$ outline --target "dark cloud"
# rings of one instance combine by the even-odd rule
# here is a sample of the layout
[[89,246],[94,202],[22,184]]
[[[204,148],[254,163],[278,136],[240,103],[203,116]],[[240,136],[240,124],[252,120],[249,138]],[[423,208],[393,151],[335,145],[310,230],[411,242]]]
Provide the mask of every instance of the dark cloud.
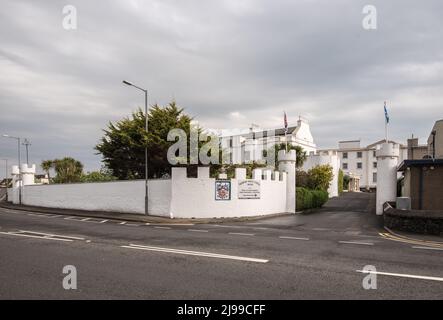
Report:
[[[0,14],[0,131],[32,139],[31,160],[38,163],[43,159],[70,155],[83,161],[89,170],[100,168],[100,157],[92,150],[108,121],[118,120],[143,103],[143,96],[131,88],[120,85],[123,78],[149,88],[150,102],[164,104],[174,99],[206,127],[225,128],[246,127],[252,122],[271,127],[281,126],[283,109],[287,112],[291,124],[302,114],[310,120],[315,140],[320,147],[335,147],[339,139],[362,138],[367,144],[383,136],[383,100],[391,100],[391,137],[404,142],[412,133],[425,139],[435,119],[442,118],[443,87],[443,23],[441,17],[442,1],[370,1],[378,10],[378,30],[366,31],[361,26],[365,1],[264,1],[242,0],[210,1],[135,0],[125,1],[69,1],[77,8],[78,29],[70,32],[62,28],[62,11],[65,1],[33,1],[5,0]],[[0,139],[0,157],[14,158],[17,150],[12,140]]]

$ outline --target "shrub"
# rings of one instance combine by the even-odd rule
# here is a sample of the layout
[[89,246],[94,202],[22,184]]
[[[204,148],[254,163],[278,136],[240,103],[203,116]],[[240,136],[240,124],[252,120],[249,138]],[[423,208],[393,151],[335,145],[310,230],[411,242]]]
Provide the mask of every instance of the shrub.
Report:
[[328,192],[321,190],[311,190],[306,188],[300,187],[296,187],[296,207],[297,211],[315,208],[320,208],[328,199]]
[[339,195],[343,192],[344,184],[344,174],[342,170],[340,169],[339,168],[338,181],[338,191]]
[[309,181],[309,177],[306,171],[298,170],[296,172],[296,187],[299,187],[308,188]]
[[307,173],[309,178],[308,181],[308,185],[309,189],[327,191],[333,178],[333,170],[331,166],[329,165],[320,165],[310,169]]

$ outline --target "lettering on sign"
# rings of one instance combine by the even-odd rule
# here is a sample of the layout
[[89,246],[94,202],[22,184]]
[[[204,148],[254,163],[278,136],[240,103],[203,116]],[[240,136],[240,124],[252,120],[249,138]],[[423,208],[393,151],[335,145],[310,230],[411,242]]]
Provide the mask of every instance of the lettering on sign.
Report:
[[260,199],[260,181],[254,180],[240,180],[238,184],[238,198],[241,199]]

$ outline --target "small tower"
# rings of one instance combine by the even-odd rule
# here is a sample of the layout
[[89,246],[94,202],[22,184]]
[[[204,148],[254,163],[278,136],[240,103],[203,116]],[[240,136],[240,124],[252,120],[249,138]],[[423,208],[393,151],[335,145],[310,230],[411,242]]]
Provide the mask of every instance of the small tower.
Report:
[[29,185],[31,185],[35,184],[35,176],[36,170],[36,166],[34,163],[31,167],[27,164],[21,164],[21,171],[23,184],[24,186]]
[[291,149],[288,153],[284,150],[280,150],[278,153],[278,157],[279,171],[285,172],[287,173],[286,184],[287,182],[286,191],[286,212],[292,213],[296,213],[296,151]]
[[383,215],[383,204],[388,201],[395,201],[397,196],[397,168],[399,156],[399,145],[390,142],[386,142],[381,145],[381,148],[376,151],[377,165],[377,179],[376,202],[376,215]]

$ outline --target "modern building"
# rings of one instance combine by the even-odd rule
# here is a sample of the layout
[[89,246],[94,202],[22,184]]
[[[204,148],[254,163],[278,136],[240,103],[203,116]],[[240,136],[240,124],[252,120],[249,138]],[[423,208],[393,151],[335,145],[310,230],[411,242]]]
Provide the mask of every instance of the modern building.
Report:
[[[340,160],[341,168],[345,175],[349,176],[350,180],[350,191],[366,190],[367,191],[375,189],[377,185],[377,165],[376,152],[386,140],[383,139],[366,146],[362,147],[360,140],[339,141],[338,149],[323,149],[318,151],[319,154],[328,154],[335,151],[338,155]],[[393,141],[389,141],[399,146],[400,152],[400,161],[406,159],[408,154],[407,147],[399,143]]]
[[227,133],[220,133],[222,149],[231,150],[229,162],[233,164],[241,164],[264,160],[264,152],[276,144],[288,142],[288,145],[301,146],[307,154],[316,153],[316,145],[313,138],[308,121],[300,117],[296,126],[289,126],[285,135],[285,128],[270,129],[264,130],[253,124],[246,132],[234,132],[231,130]]

